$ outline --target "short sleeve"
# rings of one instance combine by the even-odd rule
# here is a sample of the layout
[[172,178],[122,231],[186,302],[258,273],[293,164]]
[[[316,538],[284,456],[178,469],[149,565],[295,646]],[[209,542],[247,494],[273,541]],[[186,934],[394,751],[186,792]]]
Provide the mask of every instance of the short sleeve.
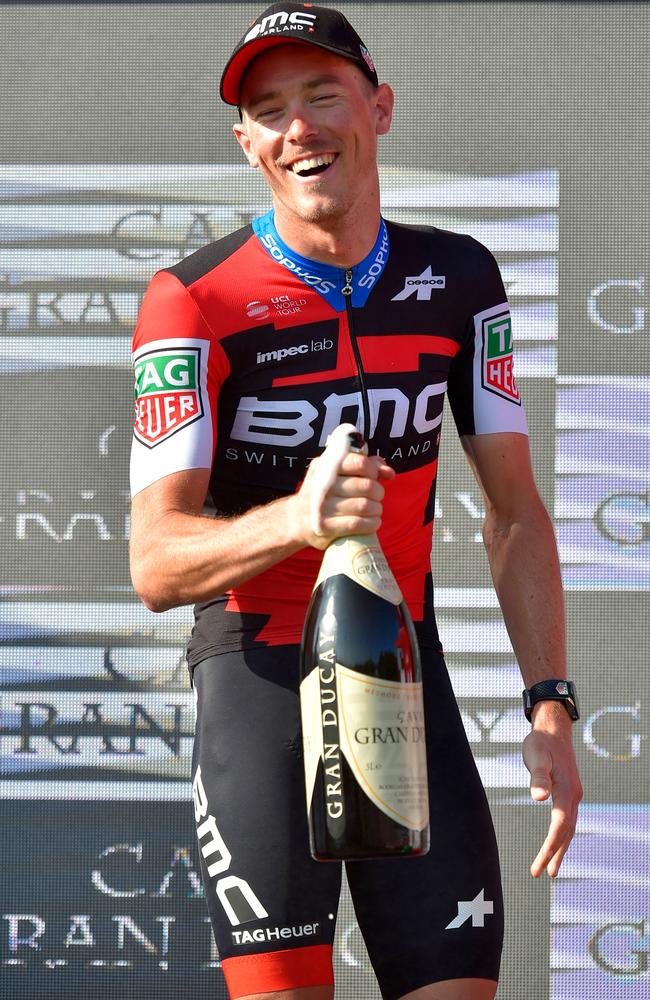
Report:
[[135,385],[134,390],[135,408],[130,470],[131,492],[133,496],[162,477],[178,471],[211,467],[214,451],[216,402],[219,386],[225,374],[223,353],[190,293],[174,275],[162,270],[154,276],[144,297],[133,338],[132,351]]
[[470,312],[467,318],[462,347],[451,365],[448,384],[448,397],[459,434],[484,434],[507,431],[528,434],[526,416],[514,373],[512,318],[499,268],[492,254],[476,241],[470,240],[471,269],[468,273]]

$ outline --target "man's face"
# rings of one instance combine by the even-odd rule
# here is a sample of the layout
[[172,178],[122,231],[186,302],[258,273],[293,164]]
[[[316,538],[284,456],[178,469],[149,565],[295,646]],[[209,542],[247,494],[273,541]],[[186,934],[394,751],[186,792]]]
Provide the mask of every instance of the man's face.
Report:
[[353,208],[373,207],[378,193],[376,162],[377,136],[389,130],[394,96],[386,84],[376,89],[351,61],[313,46],[294,44],[276,47],[256,58],[245,75],[240,96],[243,122],[233,128],[251,166],[261,170],[273,193],[276,210],[293,219],[326,225],[342,219]]

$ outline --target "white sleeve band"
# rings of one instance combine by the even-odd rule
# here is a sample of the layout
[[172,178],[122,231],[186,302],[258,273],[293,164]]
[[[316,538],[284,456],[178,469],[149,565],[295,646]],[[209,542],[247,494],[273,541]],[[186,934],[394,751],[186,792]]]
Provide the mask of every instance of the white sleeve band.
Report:
[[130,468],[131,492],[133,496],[154,482],[174,472],[197,468],[211,468],[213,454],[213,423],[208,390],[208,364],[210,343],[207,339],[179,339],[153,341],[142,345],[133,355],[135,379],[135,416]]
[[481,434],[510,431],[528,434],[526,417],[514,376],[513,361],[511,316],[508,303],[504,302],[474,315],[475,337],[473,367],[473,401],[475,432]]

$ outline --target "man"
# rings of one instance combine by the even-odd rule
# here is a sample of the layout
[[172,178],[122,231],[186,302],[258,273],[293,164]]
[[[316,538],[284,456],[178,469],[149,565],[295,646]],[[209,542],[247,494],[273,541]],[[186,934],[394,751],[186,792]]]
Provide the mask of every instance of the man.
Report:
[[[390,128],[394,94],[378,80],[369,52],[341,13],[311,4],[279,3],[262,12],[236,48],[222,76],[221,97],[241,110],[234,133],[251,167],[261,171],[272,193],[273,212],[153,277],[134,336],[137,403],[133,455],[132,572],[135,588],[153,611],[195,602],[196,620],[188,655],[198,704],[193,791],[203,876],[215,935],[231,997],[324,1000],[333,996],[331,956],[341,866],[319,864],[309,857],[300,748],[298,650],[304,614],[323,548],[336,536],[377,531],[415,622],[422,651],[433,847],[426,858],[350,863],[346,869],[358,919],[384,998],[416,1000],[489,1000],[495,994],[502,938],[502,907],[498,860],[489,812],[442,659],[432,606],[430,550],[437,451],[445,387],[463,444],[486,501],[485,539],[495,584],[527,688],[532,729],[523,746],[534,798],[555,800],[549,833],[530,870],[555,876],[572,836],[581,792],[571,742],[572,689],[565,679],[562,593],[553,531],[533,483],[523,411],[512,373],[508,307],[498,270],[489,252],[469,237],[385,223],[380,214],[376,140]],[[370,444],[370,456],[349,454],[318,512],[322,533],[312,531],[312,476],[329,431],[348,419],[357,424]],[[462,899],[481,902],[481,919],[457,920]],[[498,344],[497,369],[488,369],[482,348]]]

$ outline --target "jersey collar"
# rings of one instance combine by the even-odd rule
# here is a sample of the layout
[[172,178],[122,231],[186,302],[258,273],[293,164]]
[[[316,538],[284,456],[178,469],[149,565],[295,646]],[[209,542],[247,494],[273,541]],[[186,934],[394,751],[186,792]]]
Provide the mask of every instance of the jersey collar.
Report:
[[[273,209],[267,213],[252,220],[252,228],[264,248],[271,257],[318,293],[337,311],[346,311],[346,298],[341,292],[346,283],[346,270],[301,256],[289,247],[280,237],[275,226]],[[359,263],[352,267],[352,287],[351,304],[355,309],[364,306],[372,289],[380,278],[389,256],[389,238],[385,220],[381,218],[377,239],[369,254]]]

